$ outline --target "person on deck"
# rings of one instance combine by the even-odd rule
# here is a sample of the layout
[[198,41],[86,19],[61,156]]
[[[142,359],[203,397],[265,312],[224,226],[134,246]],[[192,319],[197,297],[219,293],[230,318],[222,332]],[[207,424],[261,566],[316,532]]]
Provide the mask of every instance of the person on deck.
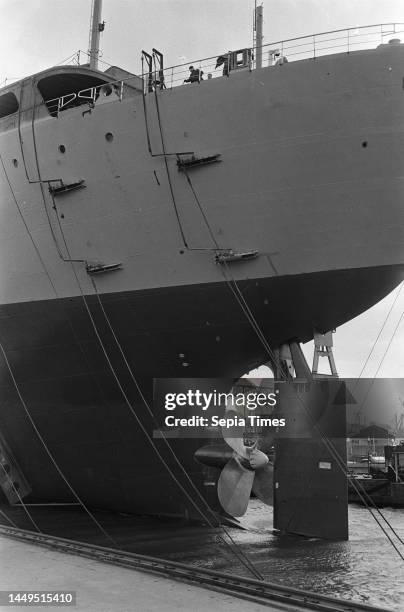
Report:
[[217,58],[215,69],[216,69],[220,66],[223,65],[223,75],[228,77],[229,73],[229,59],[227,55],[222,55]]
[[189,66],[190,74],[189,78],[184,80],[184,83],[192,83],[199,82],[203,79],[202,74],[203,76],[203,71],[199,69],[195,69],[193,66]]

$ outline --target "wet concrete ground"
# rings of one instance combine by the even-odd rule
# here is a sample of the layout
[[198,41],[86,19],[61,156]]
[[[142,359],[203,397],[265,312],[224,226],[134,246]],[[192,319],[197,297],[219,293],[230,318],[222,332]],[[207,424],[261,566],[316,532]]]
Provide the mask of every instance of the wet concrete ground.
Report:
[[[197,612],[229,612],[245,612],[247,606],[249,612],[290,612],[292,608],[275,605],[269,607],[250,602],[207,589],[158,576],[106,564],[96,561],[51,550],[0,536],[0,590],[63,591],[76,592],[76,605],[70,609],[89,612],[187,612],[191,610]],[[52,606],[35,606],[34,610],[63,610],[64,608]],[[3,610],[25,609],[18,606],[2,606]]]
[[[275,536],[272,532],[272,510],[257,500],[252,500],[247,514],[241,521],[246,530],[227,528],[234,541],[260,572],[270,581],[316,592],[363,602],[400,612],[404,609],[404,564],[367,509],[359,506],[351,505],[349,510],[350,542],[334,542]],[[224,534],[219,530],[196,525],[180,524],[176,521],[121,515],[97,511],[95,516],[117,547],[139,553],[231,572],[235,574],[248,575],[246,568],[239,562],[231,548],[223,544]],[[73,506],[68,508],[29,507],[32,517],[43,532],[106,546],[114,546],[81,508]],[[32,529],[32,523],[23,509],[3,506],[0,510],[21,528]],[[381,511],[404,541],[404,510],[385,508]],[[0,514],[0,520],[6,525],[7,519]]]

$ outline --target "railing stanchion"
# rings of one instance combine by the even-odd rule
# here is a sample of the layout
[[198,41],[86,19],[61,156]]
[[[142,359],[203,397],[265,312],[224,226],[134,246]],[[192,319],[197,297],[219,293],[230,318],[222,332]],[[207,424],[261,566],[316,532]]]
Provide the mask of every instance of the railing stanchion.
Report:
[[144,56],[142,52],[141,60],[142,72],[141,78],[142,78],[143,94],[144,96],[146,92],[145,87],[144,69]]
[[[271,66],[279,55],[284,58],[285,51],[290,54],[287,60],[292,61],[307,58],[310,54],[310,45],[312,45],[312,59],[335,52],[343,54],[345,45],[348,54],[360,45],[365,48],[375,44],[380,36],[382,45],[387,35],[396,35],[402,33],[404,29],[404,23],[383,23],[355,28],[347,28],[280,41],[270,42],[262,47],[268,50],[268,65]],[[104,84],[96,87],[90,87],[81,91],[63,95],[58,98],[45,101],[54,116],[58,116],[61,110],[82,104],[81,99],[94,104]],[[256,65],[256,47],[242,49],[237,52],[228,51],[221,56],[225,63],[222,74],[229,77],[230,71],[239,67],[248,67],[251,72]],[[156,83],[152,80],[156,78],[156,65],[153,73],[153,59],[151,55],[143,51],[141,56],[142,68],[141,80],[144,95],[153,91]],[[170,89],[182,83],[184,68],[187,64],[181,64],[169,67],[171,83]],[[125,83],[136,76],[123,79],[119,81],[110,81],[110,85],[119,97],[120,102],[123,98]],[[202,75],[202,65],[208,71],[214,58],[210,57],[205,59],[195,60],[195,65],[199,65],[199,82]],[[161,64],[158,72],[160,88],[165,88],[165,75]],[[85,51],[79,50],[72,56],[80,67],[81,54],[88,55]],[[243,52],[243,61],[238,64],[236,54]],[[212,71],[212,75],[217,76],[216,66]],[[154,62],[156,62],[155,55],[161,53],[154,51]],[[5,78],[4,85],[10,80]],[[143,70],[146,62],[147,71]],[[174,70],[176,82],[174,82]],[[53,102],[52,107],[48,105]]]

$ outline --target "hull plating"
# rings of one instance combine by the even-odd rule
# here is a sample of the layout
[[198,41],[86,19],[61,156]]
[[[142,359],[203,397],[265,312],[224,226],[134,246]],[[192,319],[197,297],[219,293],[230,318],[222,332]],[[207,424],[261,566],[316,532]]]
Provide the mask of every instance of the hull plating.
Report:
[[[20,391],[30,414],[57,463],[82,499],[90,505],[143,513],[172,514],[205,519],[172,479],[141,430],[123,396],[124,392],[142,424],[151,436],[156,427],[147,411],[119,350],[96,297],[90,295],[87,300],[98,337],[81,297],[16,304],[0,307],[0,338]],[[269,359],[266,350],[252,329],[228,287],[205,286],[103,295],[100,299],[140,387],[152,408],[152,377],[236,376]],[[372,279],[381,295],[395,284],[400,270],[377,269],[321,274],[268,282],[253,280],[239,285],[265,334],[277,344],[290,338],[310,336],[313,312],[317,312],[316,325],[329,329],[327,316],[335,320],[353,316],[366,307],[363,289]],[[32,489],[31,500],[73,501],[72,495],[41,444],[24,409],[4,359],[0,358],[0,386],[1,396],[0,429]],[[203,468],[194,461],[194,453],[206,440],[173,440],[169,442],[199,489],[215,510],[219,510],[215,488],[211,484],[218,476],[219,470]],[[161,439],[154,443],[192,499],[195,495]],[[339,302],[340,312],[332,312],[333,297],[346,290],[347,300]],[[329,296],[330,307],[324,311],[320,305],[323,291]],[[300,318],[294,316],[294,298],[301,304]],[[104,353],[104,349],[119,380],[120,389]],[[163,414],[154,413],[158,423],[163,424]]]
[[[27,407],[56,460],[81,497],[90,505],[152,513],[197,514],[159,461],[124,402],[79,293],[86,293],[95,325],[124,390],[145,427],[152,433],[153,426],[109,329],[83,262],[122,262],[123,270],[98,277],[95,281],[103,304],[128,360],[150,402],[153,376],[238,376],[269,358],[214,258],[215,245],[240,251],[258,249],[258,259],[233,265],[231,272],[271,347],[291,339],[309,340],[315,328],[324,331],[337,327],[372,306],[402,280],[404,259],[403,220],[404,112],[402,82],[403,48],[399,48],[353,53],[288,64],[158,93],[161,117],[159,126],[154,94],[146,96],[147,125],[140,91],[130,90],[123,101],[69,109],[52,118],[43,104],[34,104],[31,80],[14,85],[21,101],[20,116],[1,120],[0,217],[0,338]],[[0,429],[33,489],[32,499],[71,500],[71,494],[47,456],[27,418],[5,362],[0,355]],[[153,153],[162,153],[162,133],[167,152],[193,151],[198,156],[221,154],[221,163],[192,171],[191,186],[176,166],[176,158],[151,157],[147,145],[148,132]],[[216,492],[192,457],[201,440],[173,441],[173,447],[203,495],[216,505]],[[59,177],[66,184],[84,180],[86,187],[52,200],[48,187]],[[155,443],[181,479],[161,441]],[[73,265],[60,259],[60,255],[84,261]]]

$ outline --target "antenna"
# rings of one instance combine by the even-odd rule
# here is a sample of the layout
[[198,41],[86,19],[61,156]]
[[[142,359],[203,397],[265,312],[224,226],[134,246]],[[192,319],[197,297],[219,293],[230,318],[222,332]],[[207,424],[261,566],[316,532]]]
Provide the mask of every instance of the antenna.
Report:
[[257,0],[254,0],[253,22],[252,27],[252,45],[254,51],[255,45],[256,25],[256,12]]
[[263,5],[261,4],[260,6],[256,6],[255,13],[255,20],[256,56],[256,68],[262,68],[262,56],[263,34]]
[[254,16],[253,23],[253,53],[255,53],[256,60],[255,67],[260,69],[262,66],[262,56],[263,34],[263,4],[257,7],[257,0],[255,0]]
[[252,42],[252,49],[253,61],[255,57],[256,39],[256,33],[257,13],[257,0],[254,0],[254,5],[252,31],[252,37],[253,35]]
[[94,4],[94,0],[91,0],[90,19],[88,29],[89,34],[88,35],[88,43],[87,48],[89,54],[91,46],[92,24],[93,12]]
[[105,22],[101,22],[102,0],[92,0],[91,17],[91,23],[89,44],[89,48],[90,68],[97,70],[98,68],[99,49],[100,33],[104,30],[105,26]]

